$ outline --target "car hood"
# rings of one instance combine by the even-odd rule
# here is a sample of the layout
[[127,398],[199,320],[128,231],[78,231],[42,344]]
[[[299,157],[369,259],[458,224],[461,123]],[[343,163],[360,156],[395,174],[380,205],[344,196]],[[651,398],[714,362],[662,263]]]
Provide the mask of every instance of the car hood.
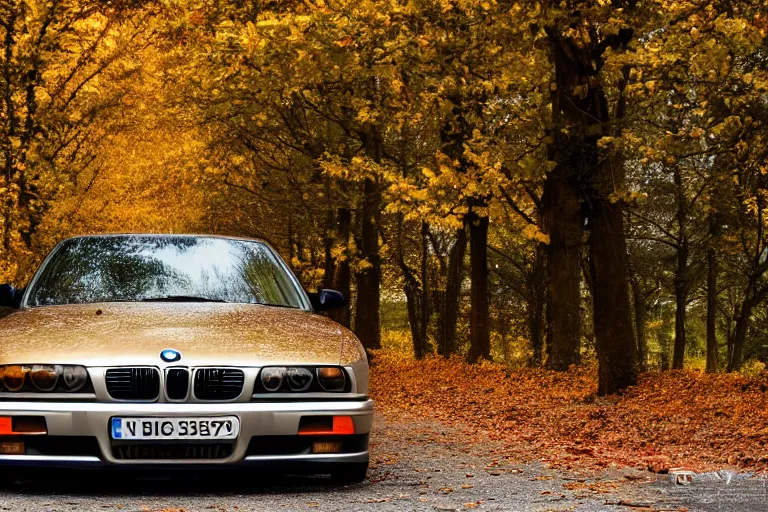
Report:
[[160,352],[165,349],[174,349],[182,353],[181,365],[210,365],[260,366],[267,364],[340,364],[345,345],[349,345],[347,352],[357,353],[358,342],[349,331],[325,317],[295,309],[244,304],[171,302],[165,303],[104,303],[37,307],[16,312],[0,321],[0,363],[11,364],[82,364],[92,366],[131,365],[161,365]]

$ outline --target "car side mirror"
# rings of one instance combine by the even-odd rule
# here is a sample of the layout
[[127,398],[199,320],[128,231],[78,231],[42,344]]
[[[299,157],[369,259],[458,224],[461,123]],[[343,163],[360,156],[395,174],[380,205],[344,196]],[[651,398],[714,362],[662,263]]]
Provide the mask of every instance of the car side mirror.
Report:
[[14,308],[18,307],[16,294],[18,294],[17,290],[13,286],[9,284],[2,284],[0,287],[0,307]]
[[316,312],[325,311],[342,307],[344,306],[346,302],[343,294],[335,290],[327,289],[321,289],[316,292],[309,292],[308,294],[312,307]]

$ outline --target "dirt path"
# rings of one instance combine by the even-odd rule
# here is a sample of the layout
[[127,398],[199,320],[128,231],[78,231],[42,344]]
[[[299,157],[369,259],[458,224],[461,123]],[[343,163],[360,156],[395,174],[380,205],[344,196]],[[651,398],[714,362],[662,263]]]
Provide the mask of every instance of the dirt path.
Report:
[[[49,472],[34,480],[25,480],[0,493],[0,510],[109,511],[185,510],[189,511],[296,510],[374,510],[379,511],[412,510],[596,511],[643,510],[701,510],[767,510],[765,484],[738,477],[727,485],[717,478],[685,488],[672,486],[652,474],[629,470],[610,470],[589,474],[574,474],[549,470],[539,466],[510,463],[498,445],[490,442],[469,446],[462,443],[462,433],[431,421],[388,421],[378,415],[372,443],[372,465],[368,480],[363,484],[339,488],[316,478],[277,478],[259,474],[225,474],[207,473],[170,479],[165,475],[149,475],[145,478],[125,480],[119,473],[109,472],[67,474],[68,480],[60,481],[64,474]],[[743,494],[748,501],[738,501]]]

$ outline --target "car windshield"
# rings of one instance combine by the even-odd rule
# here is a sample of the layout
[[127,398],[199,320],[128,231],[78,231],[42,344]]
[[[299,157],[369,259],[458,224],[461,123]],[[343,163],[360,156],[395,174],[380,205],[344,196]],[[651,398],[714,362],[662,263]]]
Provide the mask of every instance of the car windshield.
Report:
[[303,307],[300,292],[283,264],[269,247],[261,242],[208,237],[126,235],[76,238],[65,241],[57,247],[32,285],[26,302],[27,306],[38,306],[100,302],[149,301],[197,302],[234,302],[298,308]]

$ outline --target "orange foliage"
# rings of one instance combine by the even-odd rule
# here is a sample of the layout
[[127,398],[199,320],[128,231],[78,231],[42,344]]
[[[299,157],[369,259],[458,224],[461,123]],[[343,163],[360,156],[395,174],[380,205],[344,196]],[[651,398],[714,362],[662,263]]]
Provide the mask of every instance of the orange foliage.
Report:
[[371,392],[378,410],[390,417],[429,416],[450,424],[466,427],[467,439],[457,441],[470,443],[477,433],[505,443],[510,458],[526,461],[540,460],[557,468],[593,468],[614,465],[663,472],[671,467],[684,466],[701,471],[733,467],[761,471],[768,470],[768,412],[766,405],[768,373],[748,377],[736,374],[710,375],[694,371],[643,374],[639,385],[618,396],[607,398],[596,397],[596,373],[594,368],[576,368],[564,373],[535,369],[511,370],[495,364],[470,365],[459,359],[430,358],[423,361],[404,360],[388,353],[379,353],[372,368]]

